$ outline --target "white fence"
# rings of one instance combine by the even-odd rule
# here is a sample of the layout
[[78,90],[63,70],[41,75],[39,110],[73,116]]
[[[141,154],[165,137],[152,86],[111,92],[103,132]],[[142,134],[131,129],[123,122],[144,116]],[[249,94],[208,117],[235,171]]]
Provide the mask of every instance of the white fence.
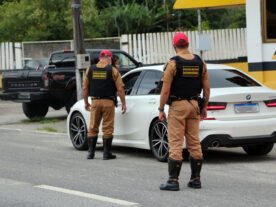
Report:
[[[176,54],[172,45],[172,40],[175,32],[165,32],[163,33],[152,33],[142,34],[122,35],[121,40],[121,48],[130,54],[136,59],[141,62],[145,64],[150,64],[163,63]],[[246,35],[246,31],[245,27],[240,29],[231,29],[211,30],[203,31],[203,33],[211,34],[211,41],[212,49],[209,51],[203,52],[203,58],[206,60],[222,60],[237,59],[238,57],[247,56]],[[195,31],[184,31],[187,35],[191,44],[189,48],[192,53],[199,54],[199,51],[196,50],[196,38],[199,32]]]
[[20,43],[15,43],[7,42],[5,43],[0,43],[0,70],[9,69],[17,69],[22,68],[22,44]]
[[[122,35],[120,39],[121,49],[127,52],[140,62],[147,64],[163,63],[176,54],[175,53],[172,44],[172,40],[175,32],[166,32],[162,33],[150,33],[142,34]],[[35,58],[48,57],[50,53],[54,50],[68,49],[72,48],[72,43],[71,39],[66,41],[52,41],[34,42],[12,43],[0,43],[0,70],[11,69],[21,69],[23,66],[24,58]],[[212,49],[203,53],[203,58],[208,61],[213,60],[222,60],[237,59],[238,57],[247,56],[246,35],[246,31],[245,27],[240,29],[231,29],[211,30],[203,31],[203,33],[211,34],[211,41]],[[188,36],[190,43],[190,51],[193,53],[200,54],[196,49],[196,39],[198,32],[196,31],[184,31]],[[96,45],[87,45],[87,47],[92,48],[96,47]],[[107,43],[104,47],[108,46],[112,43]],[[35,51],[35,55],[32,53],[29,51]]]

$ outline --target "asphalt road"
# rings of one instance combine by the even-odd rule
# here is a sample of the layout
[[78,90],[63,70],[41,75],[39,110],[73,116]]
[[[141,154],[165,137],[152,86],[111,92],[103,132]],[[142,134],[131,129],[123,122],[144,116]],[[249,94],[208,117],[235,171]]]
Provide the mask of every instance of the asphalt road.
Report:
[[[159,190],[159,185],[167,180],[167,163],[161,163],[155,160],[150,151],[127,148],[115,148],[113,151],[119,159],[102,161],[102,149],[99,145],[96,154],[96,160],[86,160],[87,151],[76,151],[65,133],[49,133],[36,130],[39,125],[33,124],[23,124],[21,120],[26,119],[22,113],[20,104],[0,101],[0,207],[18,207],[41,206],[50,207],[55,206],[82,207],[91,206],[95,207],[120,206],[147,206],[151,207],[190,206],[247,206],[253,207],[265,206],[269,207],[276,206],[276,146],[270,154],[262,157],[248,156],[240,149],[228,149],[210,150],[204,153],[205,158],[202,173],[202,189],[197,190],[186,187],[190,174],[189,163],[184,160],[180,178],[180,192],[168,192]],[[55,117],[61,119],[60,123],[54,123],[61,131],[65,129],[66,112],[62,111],[50,111],[47,117]]]
[[190,171],[188,162],[184,162],[180,178],[181,191],[177,192],[167,192],[159,190],[159,184],[167,179],[167,164],[156,161],[148,151],[128,148],[116,148],[112,151],[117,154],[118,159],[106,161],[102,160],[102,148],[98,147],[95,160],[86,160],[86,152],[74,150],[67,135],[0,129],[0,203],[0,207],[19,206],[99,206],[207,206],[275,206],[276,202],[276,164],[276,150],[264,157],[249,157],[242,151],[238,149],[226,150],[215,150],[206,152],[202,173],[203,188],[199,190],[190,189],[186,187]]

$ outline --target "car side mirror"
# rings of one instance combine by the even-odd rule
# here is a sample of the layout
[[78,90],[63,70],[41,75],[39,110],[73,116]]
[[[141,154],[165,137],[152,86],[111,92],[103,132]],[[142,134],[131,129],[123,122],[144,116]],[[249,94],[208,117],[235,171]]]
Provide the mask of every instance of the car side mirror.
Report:
[[141,63],[140,61],[138,64],[138,67],[142,67],[143,65],[142,61]]

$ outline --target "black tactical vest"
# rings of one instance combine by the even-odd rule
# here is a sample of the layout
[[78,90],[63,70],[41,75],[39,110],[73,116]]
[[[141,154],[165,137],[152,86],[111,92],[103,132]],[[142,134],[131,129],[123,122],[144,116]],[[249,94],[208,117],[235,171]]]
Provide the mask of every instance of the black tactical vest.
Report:
[[114,80],[113,81],[112,74],[112,66],[110,65],[108,65],[104,68],[97,68],[96,65],[92,65],[89,70],[88,77],[89,75],[89,96],[104,98],[112,96],[116,96],[116,91],[117,91]]
[[170,97],[174,96],[184,98],[188,98],[199,95],[201,93],[202,87],[202,80],[201,80],[203,68],[203,63],[201,59],[198,55],[194,55],[194,59],[190,60],[188,60],[184,59],[179,56],[174,56],[176,57],[171,58],[171,60],[175,60],[176,64],[176,67],[177,71],[171,86],[170,95]]

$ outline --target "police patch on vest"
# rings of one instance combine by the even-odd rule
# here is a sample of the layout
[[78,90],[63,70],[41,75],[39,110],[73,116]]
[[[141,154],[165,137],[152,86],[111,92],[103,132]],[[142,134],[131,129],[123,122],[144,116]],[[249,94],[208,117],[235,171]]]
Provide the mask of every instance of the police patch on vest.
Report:
[[182,77],[199,77],[199,66],[183,66],[182,73]]
[[107,72],[105,71],[93,71],[92,78],[93,79],[107,79]]

